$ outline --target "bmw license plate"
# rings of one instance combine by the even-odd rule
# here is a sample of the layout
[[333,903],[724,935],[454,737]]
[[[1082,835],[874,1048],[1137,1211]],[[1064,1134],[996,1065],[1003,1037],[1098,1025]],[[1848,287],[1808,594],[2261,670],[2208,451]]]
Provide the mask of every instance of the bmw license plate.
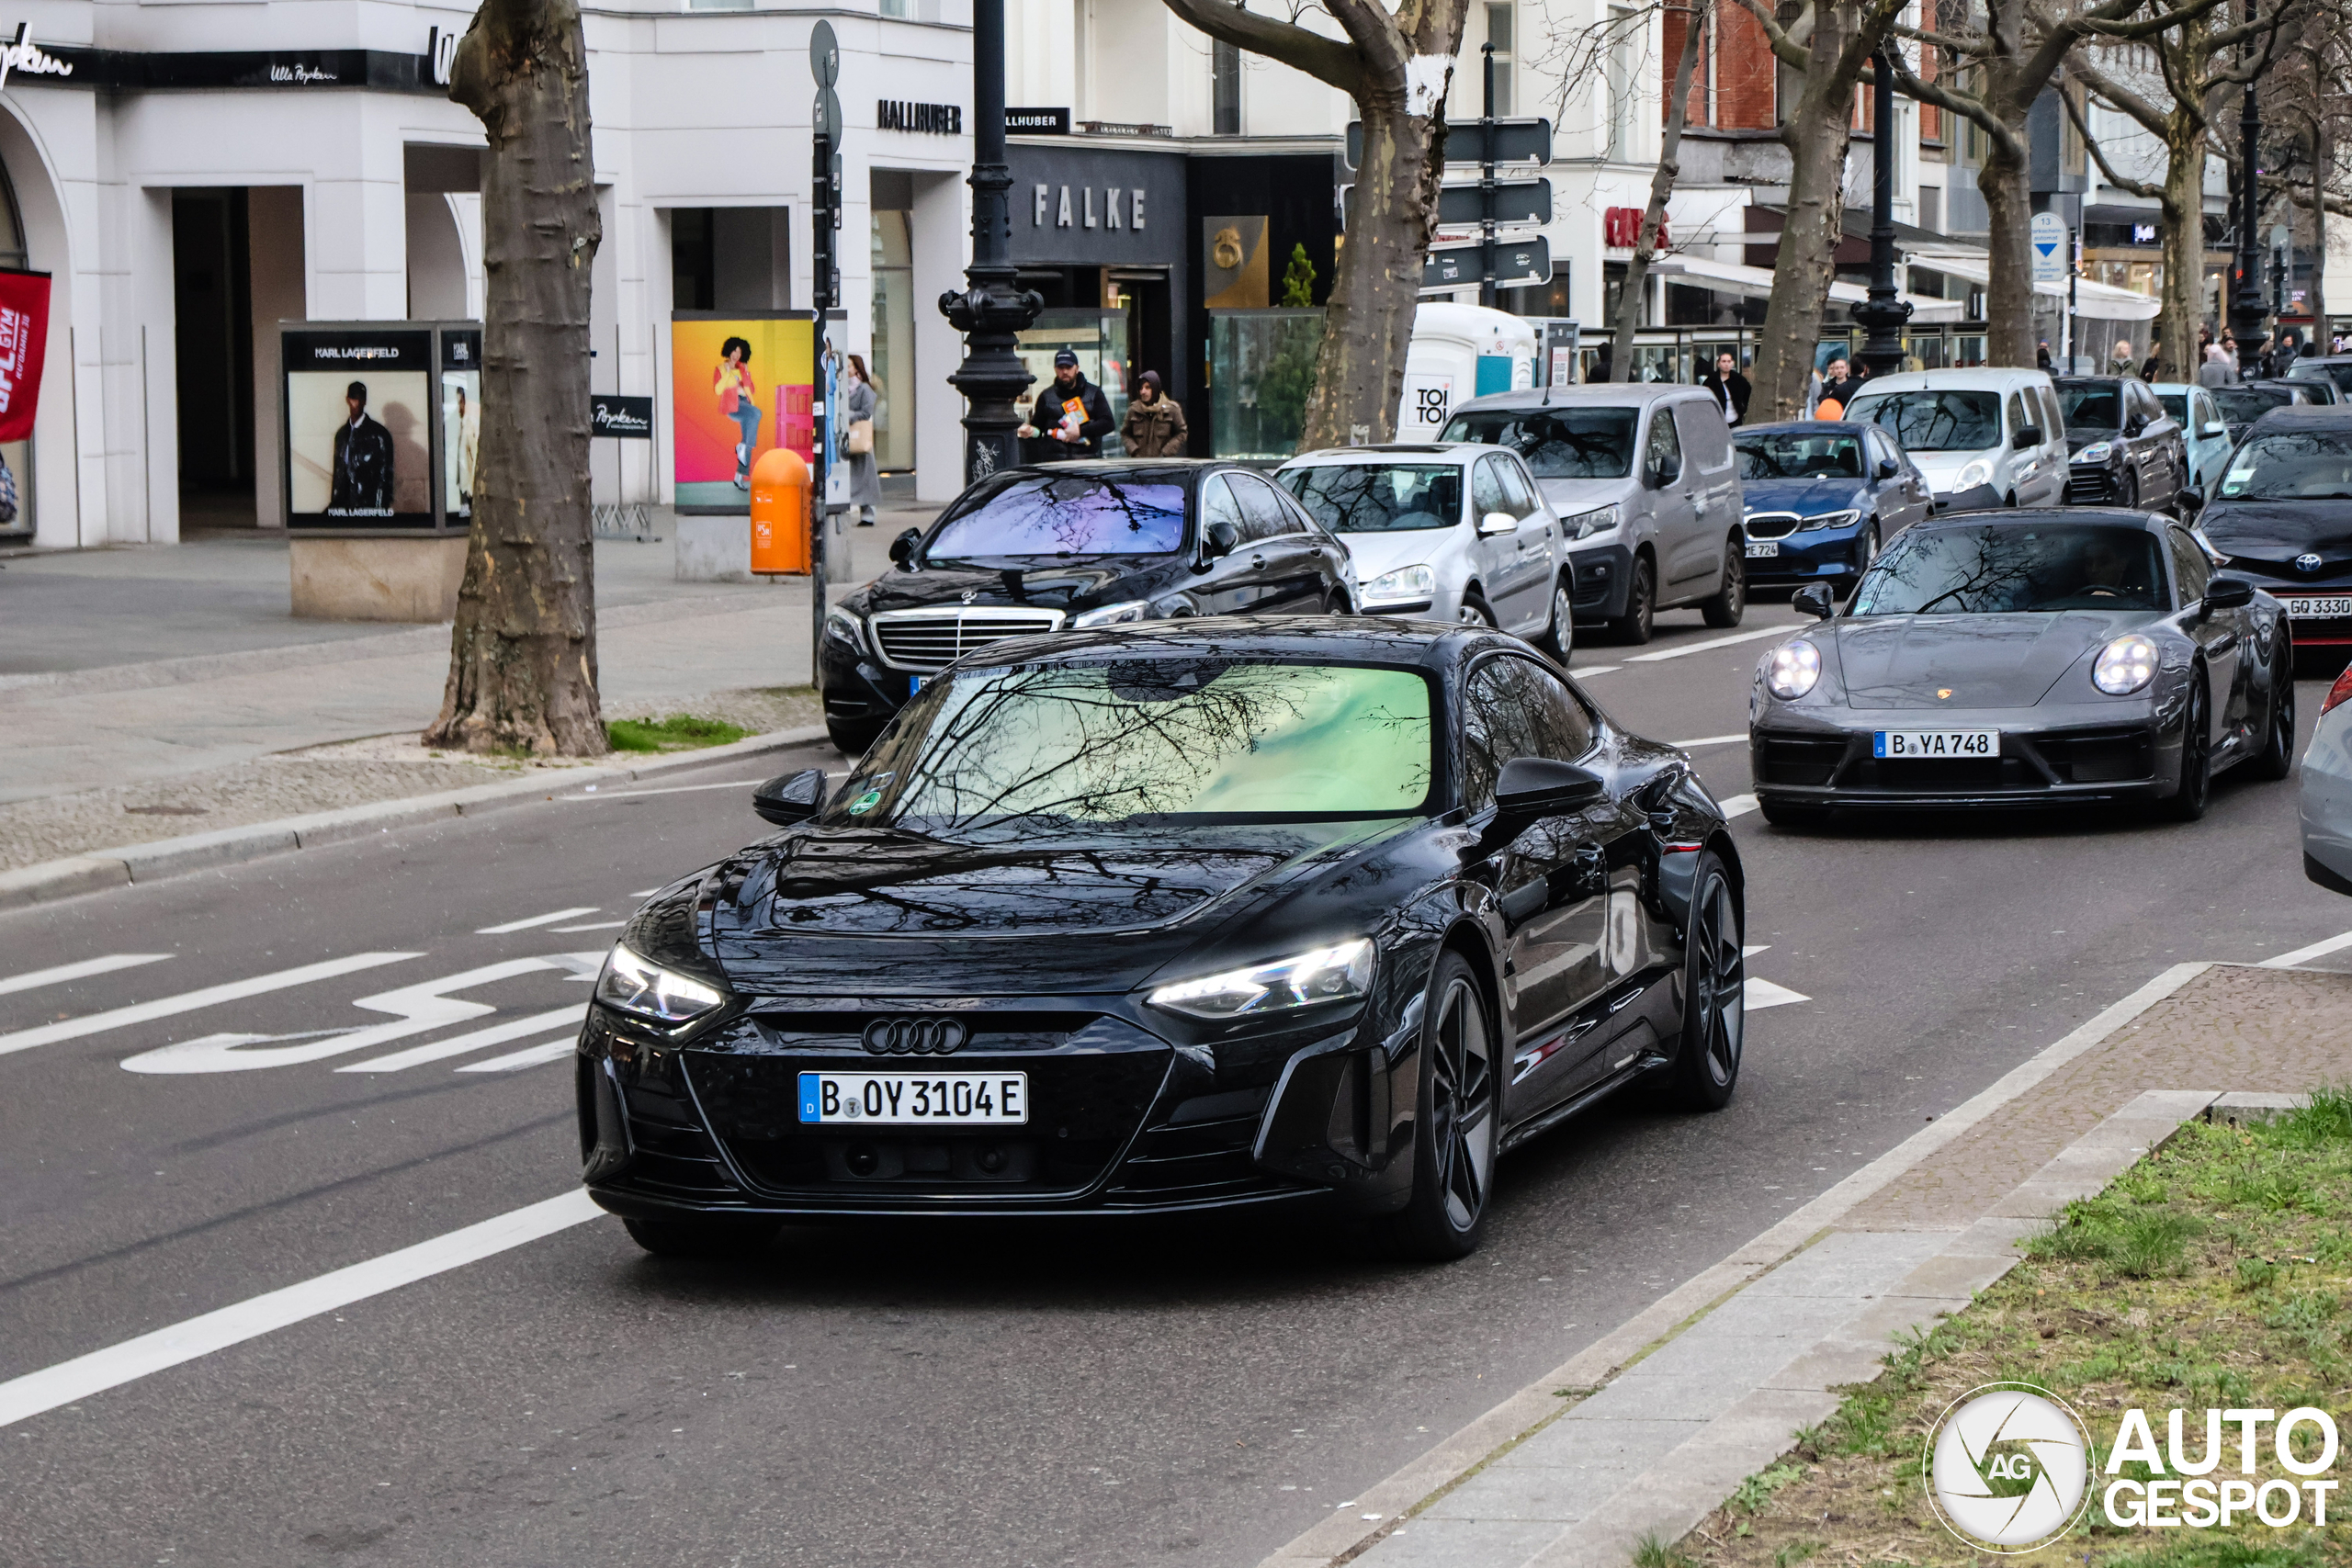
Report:
[[804,1124],[961,1125],[1020,1125],[1029,1121],[1025,1073],[965,1072],[930,1074],[804,1071],[798,1075],[799,1122]]
[[2290,619],[2338,619],[2352,616],[2352,595],[2281,595],[2287,614]]
[[1881,759],[1991,759],[1999,757],[2001,732],[1996,728],[1925,730],[1878,730],[1874,736],[1874,757]]
[[1778,557],[1780,553],[1781,541],[1775,540],[1748,540],[1746,545],[1746,556],[1751,558]]

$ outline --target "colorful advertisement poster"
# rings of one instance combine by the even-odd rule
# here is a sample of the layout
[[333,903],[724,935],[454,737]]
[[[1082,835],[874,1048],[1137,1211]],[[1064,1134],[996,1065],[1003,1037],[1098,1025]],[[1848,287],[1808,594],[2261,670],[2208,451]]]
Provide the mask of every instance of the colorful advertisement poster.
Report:
[[805,314],[778,312],[764,316],[711,312],[677,312],[672,327],[675,507],[686,513],[748,513],[751,469],[762,454],[781,446],[814,459],[814,321]]
[[47,340],[51,282],[49,274],[0,270],[0,445],[28,439],[34,425]]
[[443,329],[440,333],[441,356],[440,398],[443,516],[447,525],[469,525],[481,428],[481,334],[479,331]]
[[429,329],[288,331],[283,336],[288,526],[295,527],[433,527],[435,521],[432,490],[433,335]]

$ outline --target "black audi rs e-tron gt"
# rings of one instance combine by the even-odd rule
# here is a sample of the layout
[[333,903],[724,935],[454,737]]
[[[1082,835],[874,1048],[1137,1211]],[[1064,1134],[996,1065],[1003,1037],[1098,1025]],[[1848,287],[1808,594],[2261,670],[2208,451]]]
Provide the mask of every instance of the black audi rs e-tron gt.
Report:
[[788,1218],[836,1215],[1105,1213],[1314,1202],[1373,1221],[1403,1254],[1454,1258],[1476,1246],[1499,1154],[1624,1085],[1655,1077],[1694,1109],[1727,1102],[1741,1066],[1743,874],[1721,812],[1679,751],[1624,732],[1529,646],[1486,629],[1310,616],[1270,623],[1213,616],[992,643],[925,684],[836,791],[814,769],[762,785],[754,807],[785,829],[660,892],[635,914],[599,979],[578,1050],[578,1104],[586,1189],[651,1251],[732,1251],[762,1241]]

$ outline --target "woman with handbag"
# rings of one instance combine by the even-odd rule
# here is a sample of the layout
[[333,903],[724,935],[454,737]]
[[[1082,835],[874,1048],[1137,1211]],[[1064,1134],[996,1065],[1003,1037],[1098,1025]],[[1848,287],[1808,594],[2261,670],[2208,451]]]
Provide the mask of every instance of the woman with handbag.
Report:
[[876,509],[881,500],[877,462],[874,452],[875,417],[877,410],[879,389],[873,382],[863,357],[854,353],[845,356],[849,375],[842,399],[845,421],[841,449],[848,459],[850,474],[850,502],[858,512],[856,526],[873,526],[876,521]]

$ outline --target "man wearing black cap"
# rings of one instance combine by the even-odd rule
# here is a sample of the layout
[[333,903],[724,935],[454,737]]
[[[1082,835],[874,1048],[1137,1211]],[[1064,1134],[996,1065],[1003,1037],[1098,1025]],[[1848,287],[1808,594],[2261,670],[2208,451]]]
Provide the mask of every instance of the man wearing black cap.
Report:
[[363,381],[349,382],[346,392],[347,423],[338,429],[334,437],[332,489],[327,513],[331,515],[387,515],[392,509],[393,451],[391,438],[384,426],[367,413],[368,388]]
[[1129,403],[1121,434],[1126,456],[1131,457],[1185,457],[1189,439],[1182,407],[1164,394],[1159,372],[1148,370],[1140,378],[1141,385],[1136,398]]
[[1055,355],[1056,378],[1036,396],[1030,422],[1016,432],[1023,439],[1043,439],[1046,444],[1035,461],[1051,461],[1099,457],[1101,439],[1114,428],[1107,402],[1100,389],[1086,381],[1080,372],[1076,353],[1063,348]]

